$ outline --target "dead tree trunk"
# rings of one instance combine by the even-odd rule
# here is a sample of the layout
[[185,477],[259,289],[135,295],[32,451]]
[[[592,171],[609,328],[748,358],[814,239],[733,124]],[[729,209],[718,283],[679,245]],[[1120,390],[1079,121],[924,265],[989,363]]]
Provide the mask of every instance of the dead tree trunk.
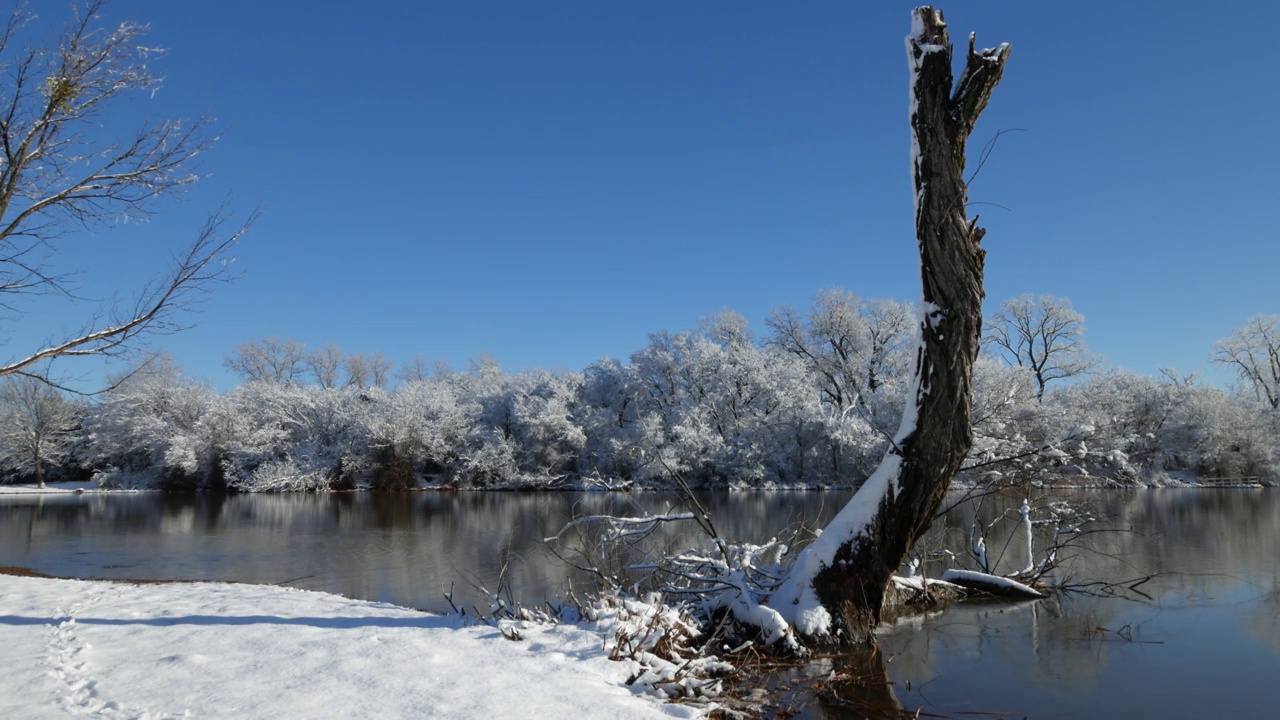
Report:
[[966,217],[965,148],[968,137],[1002,74],[1009,54],[1009,44],[976,52],[971,34],[966,67],[953,88],[952,50],[942,13],[927,6],[914,10],[912,34],[906,39],[912,80],[910,113],[916,232],[921,261],[922,299],[914,374],[899,432],[879,467],[820,536],[797,559],[790,575],[769,603],[806,638],[844,643],[865,640],[878,622],[886,586],[918,538],[928,529],[939,503],[972,444],[971,407],[972,367],[979,350],[982,314],[984,250],[979,246],[984,231]]

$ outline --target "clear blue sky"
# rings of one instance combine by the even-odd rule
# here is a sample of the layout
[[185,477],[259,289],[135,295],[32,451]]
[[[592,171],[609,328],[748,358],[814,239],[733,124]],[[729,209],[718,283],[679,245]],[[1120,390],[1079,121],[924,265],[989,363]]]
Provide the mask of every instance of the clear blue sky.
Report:
[[[201,166],[211,175],[199,190],[151,224],[67,243],[68,257],[118,285],[162,263],[165,237],[179,241],[223,195],[244,211],[261,204],[266,213],[236,254],[244,276],[208,301],[193,330],[160,341],[191,374],[231,386],[220,361],[239,342],[272,334],[405,360],[416,353],[464,368],[468,357],[487,351],[507,367],[581,368],[601,356],[627,358],[654,331],[691,329],[704,314],[727,308],[741,312],[759,332],[771,307],[806,304],[817,289],[840,285],[866,297],[918,298],[908,174],[907,69],[903,45],[911,4],[895,2],[333,2],[116,0],[108,16],[150,22],[152,44],[168,48],[165,88],[138,107],[154,116],[213,114],[225,136]],[[1280,24],[1280,3],[991,2],[941,4],[958,43],[975,29],[981,46],[1012,42],[1011,64],[974,136],[971,157],[996,131],[1009,129],[970,191],[986,227],[988,305],[1028,291],[1068,296],[1087,319],[1089,346],[1111,362],[1146,374],[1168,364],[1183,371],[1206,370],[1212,343],[1255,312],[1280,313],[1274,277],[1280,253],[1276,228],[1280,51],[1266,32]],[[36,9],[48,18],[64,14],[60,0],[40,0]]]

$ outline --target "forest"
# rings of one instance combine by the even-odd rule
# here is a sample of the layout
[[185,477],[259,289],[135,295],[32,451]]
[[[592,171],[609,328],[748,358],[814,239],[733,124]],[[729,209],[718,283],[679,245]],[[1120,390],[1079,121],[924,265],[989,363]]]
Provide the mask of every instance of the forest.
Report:
[[[818,292],[808,309],[777,308],[756,335],[741,316],[727,311],[707,317],[695,331],[657,333],[626,362],[604,358],[579,372],[534,369],[510,373],[483,356],[460,372],[415,359],[396,370],[385,356],[347,355],[331,344],[310,350],[295,340],[268,338],[242,343],[224,362],[244,382],[221,395],[159,355],[119,375],[105,394],[79,398],[37,378],[13,375],[0,382],[0,461],[4,483],[90,478],[106,487],[265,492],[370,488],[581,489],[662,488],[681,478],[693,487],[744,489],[856,487],[876,467],[900,421],[911,358],[915,310],[904,302],[862,299],[845,290]],[[1280,336],[1275,317],[1257,316],[1212,348],[1213,361],[1234,368],[1241,382],[1229,392],[1169,370],[1153,378],[1106,366],[1084,346],[1084,318],[1063,298],[1029,295],[1005,301],[985,321],[984,345],[973,380],[974,445],[958,481],[1097,485],[1166,484],[1225,478],[1271,483],[1277,475],[1276,385],[1267,360]]]

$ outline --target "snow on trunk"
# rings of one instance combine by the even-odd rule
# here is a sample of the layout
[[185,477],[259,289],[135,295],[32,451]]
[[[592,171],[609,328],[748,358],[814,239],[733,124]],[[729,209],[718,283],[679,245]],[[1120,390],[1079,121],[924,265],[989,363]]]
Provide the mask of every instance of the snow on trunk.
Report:
[[1033,524],[1030,516],[1031,510],[1028,502],[1025,498],[1019,510],[1020,516],[1020,528],[1024,537],[1025,561],[1024,566],[1016,575],[1029,575],[1034,573],[1036,568],[1033,545]]
[[978,246],[984,232],[965,216],[967,189],[963,179],[965,142],[1002,73],[1009,49],[1008,45],[975,53],[971,35],[967,67],[952,91],[951,46],[941,13],[925,6],[914,10],[912,32],[906,39],[911,73],[909,112],[917,239],[921,258],[922,297],[914,369],[901,425],[880,465],[821,535],[798,556],[789,575],[769,603],[805,637],[851,642],[867,637],[879,619],[884,590],[917,538],[928,528],[939,503],[972,442],[970,419],[972,372],[981,334],[982,269],[985,252]]

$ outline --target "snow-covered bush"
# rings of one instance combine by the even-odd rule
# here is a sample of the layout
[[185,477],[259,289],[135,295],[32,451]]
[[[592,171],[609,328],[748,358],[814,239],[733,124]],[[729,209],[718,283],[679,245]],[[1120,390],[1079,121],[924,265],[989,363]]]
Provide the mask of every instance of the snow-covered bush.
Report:
[[385,401],[385,393],[377,388],[345,388],[336,390],[266,381],[246,383],[229,394],[228,436],[223,465],[228,487],[249,491],[312,490],[367,483],[374,465],[366,416]]
[[191,488],[216,485],[220,470],[209,413],[219,399],[210,387],[187,378],[165,357],[133,371],[97,403],[88,407],[85,423],[87,434],[87,463],[106,471],[102,479],[109,483],[113,472],[150,474],[166,487]]

